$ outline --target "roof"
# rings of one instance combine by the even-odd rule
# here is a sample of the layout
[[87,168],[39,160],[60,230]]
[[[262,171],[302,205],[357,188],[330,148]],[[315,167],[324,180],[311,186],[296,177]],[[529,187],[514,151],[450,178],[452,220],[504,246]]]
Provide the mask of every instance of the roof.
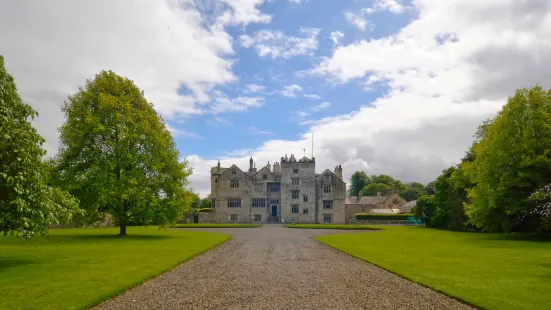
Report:
[[407,203],[400,207],[401,210],[404,211],[411,211],[411,210],[415,205],[416,207],[416,200],[412,201],[411,201]]
[[358,199],[358,196],[350,196],[346,197],[345,205],[346,204],[354,204],[371,205],[375,205],[384,202],[387,197],[386,195],[382,196],[363,196]]
[[370,213],[383,214],[394,214],[398,213],[396,212],[392,209],[373,209],[369,210]]

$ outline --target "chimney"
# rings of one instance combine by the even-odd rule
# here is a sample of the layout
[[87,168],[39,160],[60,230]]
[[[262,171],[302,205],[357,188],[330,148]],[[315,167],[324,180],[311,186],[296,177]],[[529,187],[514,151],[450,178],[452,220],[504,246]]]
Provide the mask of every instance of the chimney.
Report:
[[271,166],[268,160],[268,164],[266,166],[269,171],[273,171],[272,170]]
[[360,190],[357,197],[357,202],[361,201],[361,199],[363,196],[363,194],[361,190]]
[[217,167],[217,171],[220,171],[221,167],[220,165],[220,161],[218,159]]
[[249,171],[252,171],[253,169],[253,160],[251,156],[249,163],[250,163]]
[[275,164],[273,166],[273,171],[271,172],[276,173],[281,173],[281,166],[279,162],[275,162]]
[[381,192],[377,192],[376,195],[377,197],[381,197]]
[[343,173],[341,165],[338,165],[335,169],[335,175],[341,179],[342,181],[343,179]]

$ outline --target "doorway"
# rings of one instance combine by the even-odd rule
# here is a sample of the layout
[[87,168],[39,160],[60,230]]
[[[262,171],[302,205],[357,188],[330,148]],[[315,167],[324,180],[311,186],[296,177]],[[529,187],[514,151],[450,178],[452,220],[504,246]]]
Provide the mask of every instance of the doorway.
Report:
[[272,208],[272,210],[271,215],[273,216],[277,216],[277,206],[273,205]]

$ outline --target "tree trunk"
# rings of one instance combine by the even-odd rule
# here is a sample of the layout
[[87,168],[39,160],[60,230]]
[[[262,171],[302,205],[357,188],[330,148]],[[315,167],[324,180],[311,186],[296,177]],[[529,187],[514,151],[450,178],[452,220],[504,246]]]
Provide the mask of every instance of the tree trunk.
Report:
[[126,227],[127,229],[126,223],[121,223],[120,226],[120,231],[119,235],[122,236],[126,236],[127,232],[127,231]]

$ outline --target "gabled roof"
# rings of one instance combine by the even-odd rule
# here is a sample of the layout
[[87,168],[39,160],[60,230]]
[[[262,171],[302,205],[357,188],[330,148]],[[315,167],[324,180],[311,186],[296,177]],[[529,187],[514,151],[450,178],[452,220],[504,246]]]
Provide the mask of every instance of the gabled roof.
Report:
[[398,213],[396,212],[392,209],[373,209],[369,210],[369,213],[384,214],[394,214]]
[[254,176],[255,176],[263,171],[267,172],[268,173],[273,176],[274,176],[276,175],[265,166],[263,167],[254,174]]
[[380,197],[374,196],[364,196],[360,197],[356,196],[347,196],[345,202],[345,204],[355,204],[370,205],[374,205],[382,203],[386,200],[387,196],[383,196],[378,196]]
[[242,172],[243,173],[244,173],[243,170],[242,170],[236,165],[234,164],[228,168],[224,168],[225,170],[225,171],[221,173],[221,175],[226,173],[226,172],[230,171],[234,169],[236,169]]
[[403,211],[411,211],[411,210],[415,205],[416,207],[416,200],[412,201],[411,201],[401,206],[400,209]]

